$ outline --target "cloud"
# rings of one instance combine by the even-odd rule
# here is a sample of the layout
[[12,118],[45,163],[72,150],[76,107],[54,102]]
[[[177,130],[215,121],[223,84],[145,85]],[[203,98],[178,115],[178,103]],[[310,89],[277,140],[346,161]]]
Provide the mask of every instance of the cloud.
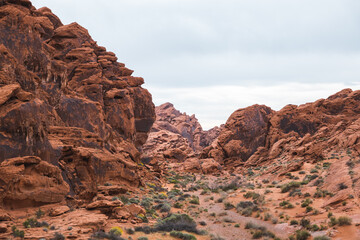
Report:
[[288,104],[294,104],[298,105],[315,101],[321,98],[325,98],[345,88],[360,89],[360,82],[351,84],[335,83],[330,84],[324,83],[315,84],[311,83],[292,83],[277,85],[265,86],[261,85],[241,86],[231,85],[233,86],[223,86],[225,85],[191,88],[168,88],[148,87],[153,96],[153,102],[157,105],[167,102],[173,103],[177,109],[190,115],[195,114],[205,130],[218,125],[225,123],[227,119],[235,110],[256,104],[263,104],[269,106],[275,110],[279,110]]
[[227,118],[235,109],[257,103],[263,103],[277,109],[288,103],[298,104],[328,96],[348,86],[358,90],[359,85],[352,83],[360,81],[360,0],[224,0],[220,2],[216,0],[110,0],[100,2],[93,0],[31,0],[37,8],[45,4],[67,24],[75,21],[87,28],[92,36],[99,44],[116,53],[120,61],[135,71],[134,75],[145,77],[145,86],[153,95],[155,103],[172,102],[181,110],[196,114],[205,128],[225,122]]

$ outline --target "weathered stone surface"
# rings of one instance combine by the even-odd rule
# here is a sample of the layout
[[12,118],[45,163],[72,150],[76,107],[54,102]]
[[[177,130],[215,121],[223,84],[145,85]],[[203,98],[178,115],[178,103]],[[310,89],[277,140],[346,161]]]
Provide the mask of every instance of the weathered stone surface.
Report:
[[[140,86],[145,82],[142,78],[131,76],[134,71],[126,68],[125,64],[117,62],[115,54],[97,45],[86,29],[75,23],[65,25],[46,7],[36,10],[28,0],[3,0],[0,5],[0,158],[0,162],[19,156],[36,156],[60,168],[70,187],[70,193],[90,200],[97,191],[97,186],[102,185],[108,180],[124,184],[124,188],[128,186],[138,186],[142,180],[139,173],[143,170],[137,165],[140,161],[140,148],[145,142],[155,118],[155,110],[150,93]],[[28,199],[30,203],[34,199]]]
[[67,206],[59,206],[55,208],[52,208],[49,214],[49,216],[55,217],[58,216],[62,215],[70,211],[70,208]]
[[117,219],[128,219],[132,217],[136,217],[139,214],[144,214],[146,213],[145,209],[144,209],[138,205],[134,204],[130,204],[132,205],[128,205],[118,208],[114,208],[113,211],[113,217]]
[[0,196],[0,202],[7,208],[13,209],[17,208],[35,206],[39,206],[50,203],[55,203],[63,201],[65,196],[69,191],[69,186],[63,179],[59,168],[34,156],[30,156],[26,157],[20,157],[6,160],[0,164],[0,188],[2,192]]
[[235,111],[229,118],[221,131],[216,143],[210,146],[203,151],[203,157],[213,158],[217,161],[223,163],[228,166],[232,166],[238,162],[244,162],[260,147],[265,146],[266,134],[268,130],[269,120],[273,112],[269,107],[257,105],[253,105],[253,106]]

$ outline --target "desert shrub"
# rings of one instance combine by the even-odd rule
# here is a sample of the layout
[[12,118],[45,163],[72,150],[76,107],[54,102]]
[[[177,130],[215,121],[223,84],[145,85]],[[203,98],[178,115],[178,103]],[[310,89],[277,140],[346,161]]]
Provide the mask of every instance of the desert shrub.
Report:
[[170,236],[181,239],[186,240],[196,240],[196,237],[195,236],[190,234],[184,233],[177,231],[171,231],[170,234]]
[[254,205],[254,203],[250,201],[241,201],[237,204],[237,208],[241,208],[242,209],[250,207],[253,207]]
[[296,188],[292,189],[289,193],[290,198],[292,196],[301,196],[302,194],[301,189]]
[[329,237],[325,236],[318,236],[313,238],[315,239],[313,240],[331,240]]
[[346,216],[342,216],[338,218],[338,222],[339,226],[350,225],[351,225],[352,221],[352,219]]
[[313,224],[311,227],[311,231],[319,231],[320,229],[320,228],[317,224]]
[[247,217],[251,216],[253,212],[253,208],[251,207],[247,207],[249,208],[246,208],[240,211],[240,214]]
[[119,236],[123,234],[123,229],[119,227],[112,227],[109,232],[112,236],[113,235]]
[[25,234],[25,232],[21,230],[19,230],[15,227],[17,226],[12,226],[12,234],[15,238],[16,237],[24,238]]
[[128,197],[123,195],[121,195],[120,198],[121,202],[126,205],[127,204],[130,202]]
[[37,219],[38,217],[38,219],[42,217],[43,215],[44,217],[45,212],[43,211],[39,208],[36,212],[35,214]]
[[284,208],[294,208],[294,207],[289,201],[285,201],[285,200],[281,202],[280,201],[279,206],[280,206]]
[[307,198],[308,199],[303,200],[301,206],[302,207],[304,208],[309,206],[309,205],[313,203],[311,199]]
[[267,221],[271,219],[272,217],[272,215],[268,213],[265,213],[264,216],[264,221]]
[[172,214],[167,217],[163,219],[159,220],[155,227],[157,231],[167,231],[169,232],[174,230],[179,231],[184,231],[182,230],[189,232],[197,233],[198,231],[196,227],[196,223],[191,217],[186,214]]
[[338,224],[338,220],[334,217],[330,217],[329,227],[330,226],[334,226],[334,225]]
[[310,220],[305,218],[304,218],[300,220],[300,225],[305,228],[309,228],[310,226]]
[[299,188],[301,186],[300,182],[297,182],[294,181],[290,182],[281,186],[281,192],[284,193],[288,192],[293,189],[295,188]]
[[296,233],[296,240],[307,240],[311,235],[308,231],[304,230],[298,230]]
[[343,183],[342,183],[338,184],[339,191],[340,190],[342,190],[348,188],[348,186]]
[[126,228],[126,233],[130,235],[134,234],[135,232],[136,231],[132,228]]
[[27,220],[23,222],[23,226],[26,228],[30,228],[43,227],[47,227],[50,225],[47,222],[43,221],[44,222],[39,222],[37,219],[33,218],[28,218]]
[[208,224],[204,221],[200,221],[199,224],[202,226],[206,226]]
[[290,225],[298,225],[298,221],[296,220],[291,220],[290,223]]
[[352,160],[350,160],[346,162],[346,165],[350,168],[354,168],[355,164]]
[[60,233],[56,232],[53,238],[50,238],[50,240],[65,240],[65,237]]
[[251,222],[247,222],[245,226],[245,229],[252,229],[256,231],[252,233],[253,235],[253,239],[258,239],[262,237],[266,237],[275,238],[275,235],[271,232],[267,230],[264,226],[261,226]]
[[233,180],[229,183],[218,187],[224,191],[233,190],[237,190],[239,187],[240,186],[237,179]]
[[236,207],[232,204],[228,202],[225,202],[224,205],[225,210],[229,210],[234,208]]
[[163,212],[161,213],[165,212],[169,212],[171,209],[171,205],[167,203],[164,203],[160,208],[160,212]]
[[150,209],[152,207],[153,199],[146,197],[142,199],[140,203],[140,205],[146,209]]
[[146,234],[149,234],[153,232],[156,232],[156,229],[152,228],[149,226],[136,226],[135,229],[136,232],[142,232]]
[[138,238],[136,239],[138,240],[148,240],[148,238],[143,236]]
[[313,209],[313,207],[309,206],[307,206],[306,209],[306,213],[311,212]]
[[172,206],[175,208],[181,209],[183,206],[184,205],[179,202],[177,202]]
[[248,192],[247,193],[243,195],[246,199],[252,198],[254,200],[258,199],[260,196],[260,194],[253,192],[250,191]]
[[191,200],[190,199],[189,203],[199,205],[200,204],[199,201],[199,197],[195,196],[193,196]]
[[113,232],[109,231],[109,233],[107,233],[101,230],[96,232],[91,236],[90,240],[104,239],[117,240],[126,240],[123,238],[118,234],[114,231]]

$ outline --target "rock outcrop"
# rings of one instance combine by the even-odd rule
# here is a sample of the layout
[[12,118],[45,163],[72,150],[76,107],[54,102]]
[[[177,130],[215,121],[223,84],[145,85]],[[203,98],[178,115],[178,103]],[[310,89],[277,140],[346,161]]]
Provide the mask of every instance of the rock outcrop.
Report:
[[[138,186],[141,181],[141,170],[138,164],[140,160],[139,150],[146,140],[155,118],[155,110],[150,93],[140,86],[145,82],[142,78],[130,76],[134,72],[117,61],[115,54],[96,44],[86,29],[75,23],[65,25],[47,8],[35,9],[29,0],[2,0],[0,5],[0,153],[1,171],[7,174],[5,179],[2,175],[0,187],[10,191],[2,198],[3,204],[12,203],[21,205],[19,200],[37,203],[60,201],[66,193],[69,184],[71,194],[86,198],[90,198],[96,194],[97,186],[107,182],[112,182],[129,186]],[[44,191],[51,194],[51,199],[39,196],[40,201],[30,194],[30,189],[36,189],[49,181],[41,177],[50,174],[47,178],[57,180]],[[24,174],[15,184],[15,178],[22,170]],[[11,164],[16,170],[12,178],[9,168]],[[25,177],[29,176],[29,185],[25,184]],[[62,182],[61,172],[67,184]],[[39,175],[38,179],[34,176],[27,175],[31,174]],[[24,191],[29,193],[20,196]]]
[[61,202],[69,191],[69,185],[64,181],[59,168],[47,162],[43,161],[37,157],[19,157],[17,158],[7,159],[0,164],[0,200],[4,205],[7,208],[13,209],[25,207],[40,206],[46,204]]
[[360,91],[353,91],[350,89],[345,89],[325,99],[321,99],[315,102],[301,105],[288,105],[279,111],[274,111],[267,107],[256,105],[243,109],[239,109],[230,116],[220,134],[213,144],[205,149],[202,154],[203,158],[211,157],[223,164],[226,168],[232,169],[237,166],[244,166],[249,167],[272,163],[273,160],[281,158],[291,163],[291,159],[297,158],[301,158],[305,160],[317,161],[323,159],[326,154],[331,151],[350,148],[360,153],[360,146],[358,140],[360,136],[358,132],[359,124],[358,118],[360,113]]
[[147,163],[156,157],[157,161],[164,162],[168,160],[175,162],[183,163],[187,159],[196,157],[201,152],[203,148],[209,146],[218,135],[220,131],[221,127],[215,127],[207,131],[203,130],[200,124],[194,115],[190,116],[175,109],[172,103],[166,103],[156,107],[156,121],[152,128],[147,141],[142,148],[143,152],[143,160]]

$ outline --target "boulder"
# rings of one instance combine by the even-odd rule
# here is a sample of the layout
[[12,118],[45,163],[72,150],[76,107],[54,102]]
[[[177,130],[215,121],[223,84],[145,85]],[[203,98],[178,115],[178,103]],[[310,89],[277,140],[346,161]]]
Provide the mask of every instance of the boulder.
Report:
[[4,191],[0,198],[1,203],[5,208],[14,209],[25,207],[37,207],[46,204],[62,202],[69,191],[69,185],[64,181],[59,168],[40,159],[40,158],[33,156],[28,156],[26,157],[19,157],[5,160],[0,165],[0,188],[4,190]]

